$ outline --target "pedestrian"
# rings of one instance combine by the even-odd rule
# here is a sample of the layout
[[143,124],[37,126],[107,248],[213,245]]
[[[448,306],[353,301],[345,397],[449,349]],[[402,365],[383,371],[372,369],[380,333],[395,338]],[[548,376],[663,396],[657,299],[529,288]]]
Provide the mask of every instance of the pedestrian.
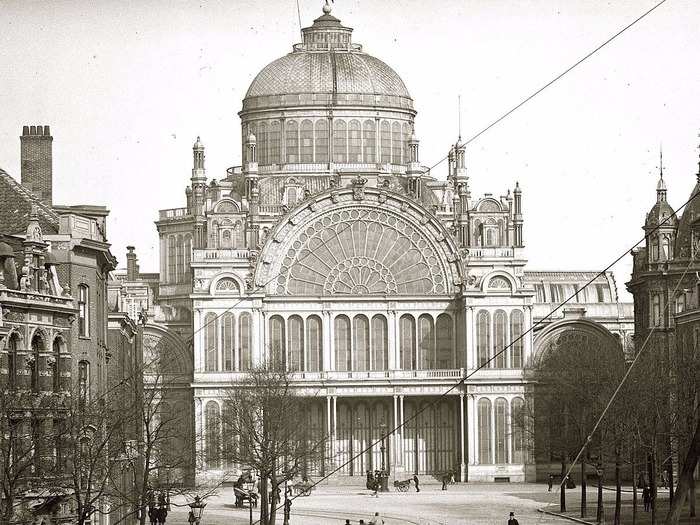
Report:
[[509,517],[507,524],[508,525],[519,525],[519,524],[518,520],[514,517],[514,512],[510,512]]
[[645,512],[649,512],[650,508],[650,491],[648,486],[644,486],[642,494],[643,503]]
[[381,517],[379,513],[380,512],[375,512],[375,514],[373,518],[369,521],[368,525],[384,525],[384,521]]
[[149,504],[148,511],[148,515],[151,525],[156,525],[157,521],[157,509],[155,508],[155,504],[152,502],[153,503]]
[[373,478],[372,474],[370,470],[366,470],[366,489],[371,490],[373,486]]
[[548,476],[548,492],[551,492],[552,490],[554,479],[554,475],[550,473]]
[[416,492],[420,492],[419,485],[419,480],[417,474],[414,474],[413,477],[414,485],[415,483]]
[[350,520],[351,519],[346,519],[345,521],[345,525],[351,525]]
[[668,487],[668,478],[667,471],[664,469],[661,474],[661,483],[664,489],[667,489]]

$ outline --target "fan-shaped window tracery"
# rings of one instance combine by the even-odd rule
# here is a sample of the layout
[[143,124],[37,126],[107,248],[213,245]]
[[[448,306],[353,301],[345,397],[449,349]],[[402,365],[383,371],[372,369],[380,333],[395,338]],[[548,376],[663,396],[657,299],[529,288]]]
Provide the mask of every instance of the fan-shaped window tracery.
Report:
[[347,209],[325,214],[308,225],[292,245],[282,263],[277,281],[277,293],[295,295],[422,295],[447,293],[447,285],[440,261],[433,247],[421,232],[405,220],[391,213],[374,209],[365,213],[357,209]]

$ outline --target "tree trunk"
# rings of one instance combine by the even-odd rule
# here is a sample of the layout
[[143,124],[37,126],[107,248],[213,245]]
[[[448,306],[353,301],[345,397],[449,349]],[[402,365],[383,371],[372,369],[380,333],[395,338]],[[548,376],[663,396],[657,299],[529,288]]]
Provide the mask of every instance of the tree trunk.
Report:
[[696,517],[695,498],[695,477],[691,474],[689,481],[689,492],[688,496],[689,502],[689,517]]
[[694,483],[693,476],[700,454],[700,419],[697,424],[693,438],[688,450],[679,478],[678,487],[671,505],[666,521],[666,525],[675,525],[679,522],[681,511],[688,493],[691,488],[693,489],[693,495],[691,496],[692,508],[694,513]]
[[562,513],[566,512],[566,482],[565,478],[566,474],[566,460],[562,457],[561,464],[561,473],[560,496],[560,512]]
[[638,497],[637,490],[637,475],[636,452],[636,443],[633,443],[632,448],[631,458],[632,468],[632,483],[633,489],[632,512],[632,525],[636,525],[637,509],[637,501]]
[[648,462],[647,466],[649,477],[649,490],[651,501],[651,521],[652,525],[656,525],[656,462],[655,451],[648,454]]
[[602,523],[603,519],[603,466],[604,465],[600,464],[598,470],[597,503],[597,508],[596,519],[597,523]]
[[268,483],[267,472],[261,473],[260,482],[260,525],[268,525],[268,513],[269,509],[268,504]]
[[615,454],[616,454],[615,463],[616,496],[615,504],[614,525],[620,525],[621,521],[621,488],[620,455],[620,451],[619,447],[616,447]]
[[581,496],[580,515],[582,519],[586,518],[587,502],[587,491],[586,468],[586,459],[584,458],[581,462]]
[[271,477],[271,498],[269,519],[268,521],[269,525],[275,525],[276,517],[276,513],[278,502],[278,496],[277,492],[278,488],[276,475],[274,472]]

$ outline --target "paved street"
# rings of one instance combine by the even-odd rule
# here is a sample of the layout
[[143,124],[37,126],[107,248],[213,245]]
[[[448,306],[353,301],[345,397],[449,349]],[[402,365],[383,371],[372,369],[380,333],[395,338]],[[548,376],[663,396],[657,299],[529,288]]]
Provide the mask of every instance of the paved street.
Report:
[[[442,492],[439,485],[429,485],[416,492],[380,494],[378,498],[371,497],[369,491],[357,486],[326,486],[318,488],[310,497],[299,497],[293,503],[291,525],[312,525],[343,524],[348,517],[354,525],[364,518],[366,523],[376,511],[380,511],[387,525],[402,524],[431,525],[505,525],[510,511],[514,511],[521,525],[536,524],[573,523],[567,520],[540,514],[537,510],[549,496],[554,504],[556,500],[555,495],[547,495],[546,486],[530,484],[472,484],[450,486],[448,491]],[[238,509],[233,507],[232,489],[227,487],[219,491],[218,495],[208,499],[202,525],[246,524],[249,520],[248,508]],[[168,524],[181,525],[186,523],[187,507],[174,507],[168,518]],[[180,499],[173,503],[182,504]]]

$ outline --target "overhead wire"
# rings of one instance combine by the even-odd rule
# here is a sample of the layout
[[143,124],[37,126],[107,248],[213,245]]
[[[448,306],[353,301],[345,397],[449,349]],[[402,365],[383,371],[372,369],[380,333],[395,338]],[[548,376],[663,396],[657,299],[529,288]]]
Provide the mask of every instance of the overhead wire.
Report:
[[[631,22],[562,72],[507,111],[494,121],[478,132],[470,138],[463,142],[458,140],[457,146],[466,146],[478,138],[506,118],[551,86],[606,46],[657,9],[668,0],[662,0]],[[429,172],[449,158],[449,153],[428,168]]]

